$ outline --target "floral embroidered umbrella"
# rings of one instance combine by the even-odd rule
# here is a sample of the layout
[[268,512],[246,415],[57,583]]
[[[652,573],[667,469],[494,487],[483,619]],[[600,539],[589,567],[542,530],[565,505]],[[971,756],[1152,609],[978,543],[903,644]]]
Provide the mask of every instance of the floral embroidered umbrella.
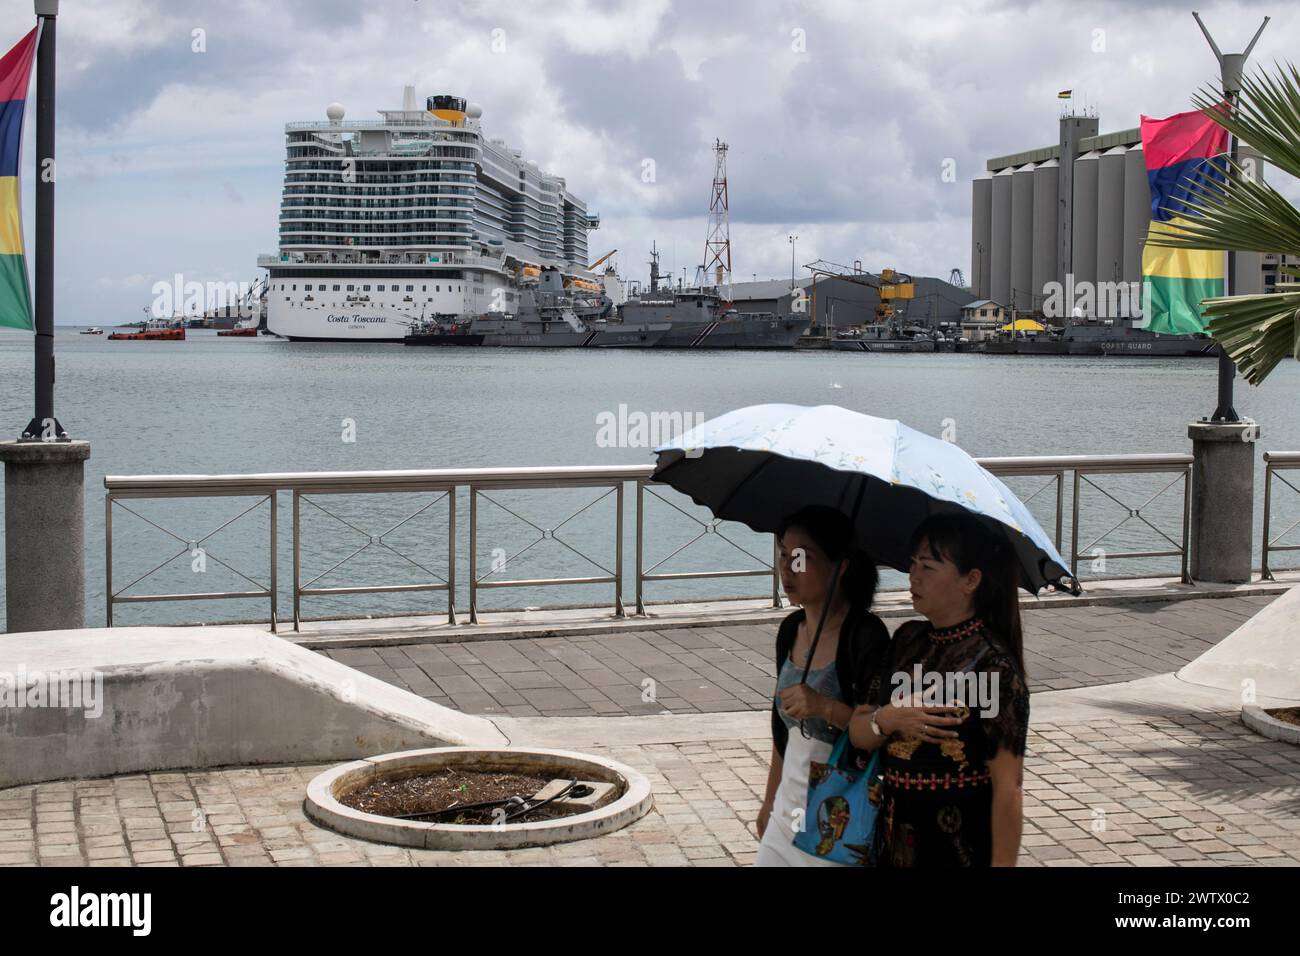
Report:
[[1022,502],[998,479],[955,444],[921,433],[899,422],[873,417],[830,405],[812,407],[784,404],[765,404],[738,409],[708,421],[659,448],[654,480],[679,490],[723,520],[736,520],[759,532],[776,532],[783,518],[813,504],[833,507],[855,522],[858,543],[879,563],[905,572],[909,568],[911,534],[931,514],[965,511],[977,516],[1011,543],[1020,564],[1021,586],[1033,593],[1048,585],[1077,594],[1081,589],[1049,538]]

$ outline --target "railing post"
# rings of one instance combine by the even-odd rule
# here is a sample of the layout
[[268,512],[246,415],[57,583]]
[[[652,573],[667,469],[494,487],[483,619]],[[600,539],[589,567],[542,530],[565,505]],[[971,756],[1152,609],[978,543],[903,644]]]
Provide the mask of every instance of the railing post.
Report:
[[1078,561],[1080,496],[1081,484],[1079,468],[1073,469],[1072,516],[1072,532],[1070,554],[1070,564],[1071,576],[1078,581]]
[[270,581],[271,615],[271,633],[277,633],[278,623],[278,492],[273,489],[268,496],[270,504]]
[[636,568],[635,593],[635,607],[637,616],[645,616],[645,610],[643,588],[644,583],[643,574],[644,491],[645,481],[641,478],[637,478],[636,484],[635,563]]
[[1192,474],[1193,468],[1189,464],[1184,473],[1184,500],[1181,551],[1181,582],[1189,585],[1192,581],[1189,571],[1189,549],[1192,482]]
[[772,591],[773,605],[774,609],[781,609],[783,606],[780,595],[779,558],[779,538],[773,534],[773,560]]
[[105,494],[105,589],[106,611],[106,627],[113,627],[112,555],[112,505],[113,497],[111,492]]
[[1056,474],[1056,510],[1055,533],[1055,544],[1058,551],[1060,551],[1062,543],[1063,511],[1064,470],[1058,470]]
[[469,486],[470,497],[469,536],[469,596],[470,624],[477,624],[477,562],[476,558],[477,544],[477,488],[472,482]]
[[1273,464],[1267,451],[1263,456],[1266,465],[1262,523],[1261,580],[1271,581],[1276,579],[1269,568],[1270,525],[1271,511],[1271,493],[1273,469]]
[[455,611],[456,591],[456,544],[457,540],[456,509],[457,486],[453,485],[448,491],[449,510],[448,553],[448,624],[453,625],[457,624]]
[[293,493],[292,516],[293,587],[293,628],[295,632],[299,632],[301,623],[300,610],[301,588],[301,550],[300,501],[300,490],[294,487]]
[[624,513],[624,482],[620,480],[616,486],[616,519],[615,598],[615,613],[618,618],[626,618],[622,592],[623,583]]

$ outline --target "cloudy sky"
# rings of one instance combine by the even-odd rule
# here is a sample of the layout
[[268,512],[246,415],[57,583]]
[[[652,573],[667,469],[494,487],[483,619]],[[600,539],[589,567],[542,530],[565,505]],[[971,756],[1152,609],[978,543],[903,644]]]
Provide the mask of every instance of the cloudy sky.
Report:
[[[953,267],[970,270],[969,182],[990,156],[1055,143],[1061,88],[1099,112],[1103,132],[1136,126],[1139,114],[1164,115],[1190,108],[1189,95],[1218,72],[1186,5],[1154,2],[930,3],[620,0],[478,0],[63,0],[59,20],[58,323],[104,325],[137,318],[159,279],[252,280],[258,253],[275,251],[285,122],[322,119],[328,102],[341,101],[353,119],[400,106],[402,86],[461,95],[483,106],[483,128],[560,175],[603,221],[589,242],[594,257],[617,246],[620,272],[641,279],[652,239],[676,275],[702,262],[715,137],[728,142],[733,258],[736,278],[788,276],[792,232],[799,264],[820,258],[947,277]],[[1265,13],[1274,16],[1252,57],[1257,64],[1286,59],[1300,25],[1296,4],[1204,3],[1197,7],[1227,51],[1242,49]],[[32,0],[0,0],[4,48],[17,41],[32,21]],[[32,176],[27,173],[25,206],[30,230]]]

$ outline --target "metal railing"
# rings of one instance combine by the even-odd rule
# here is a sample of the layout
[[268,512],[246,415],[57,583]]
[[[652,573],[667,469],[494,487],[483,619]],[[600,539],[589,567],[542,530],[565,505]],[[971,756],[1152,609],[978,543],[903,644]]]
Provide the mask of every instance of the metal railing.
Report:
[[[773,607],[782,607],[775,541],[770,559],[737,542],[718,519],[701,519],[665,496],[666,487],[651,481],[652,467],[639,466],[498,468],[199,476],[109,476],[105,478],[106,623],[112,627],[114,606],[127,603],[248,598],[269,600],[271,629],[278,627],[277,562],[277,497],[280,492],[292,493],[291,543],[293,627],[302,626],[302,598],[429,591],[445,593],[447,622],[457,623],[457,493],[468,494],[469,623],[477,623],[479,592],[485,589],[612,585],[612,614],[624,617],[626,484],[634,483],[634,576],[635,614],[645,614],[647,583],[768,576]],[[1044,476],[1048,481],[1021,499],[1025,504],[1054,489],[1054,521],[1046,522],[1059,551],[1064,543],[1066,474],[1071,475],[1070,548],[1064,554],[1076,579],[1080,560],[1097,556],[1093,548],[1127,523],[1138,520],[1170,545],[1166,548],[1105,553],[1108,559],[1180,557],[1182,581],[1187,582],[1192,456],[1172,454],[1001,458],[980,459],[980,463],[999,478]],[[256,586],[250,590],[204,593],[126,594],[132,587],[268,501],[270,506],[269,583],[266,587],[224,561],[216,561]],[[113,509],[126,511],[188,547],[115,591]],[[257,498],[254,504],[201,538],[193,539],[167,528],[124,503],[135,498]],[[363,537],[364,542],[320,573],[304,581],[302,555],[305,533],[302,518],[305,505]],[[325,504],[331,495],[426,493],[436,497],[377,534]],[[447,501],[445,577],[393,545],[386,537],[443,501]],[[498,490],[603,489],[603,493],[553,525],[535,522],[499,500]],[[325,587],[318,582],[371,549],[392,555],[423,574],[417,583]],[[481,504],[497,508],[532,528],[533,540],[480,573],[479,557]],[[545,540],[555,542],[600,572],[572,577],[500,578],[506,566]],[[613,560],[607,565],[556,533],[610,495],[614,496]],[[692,538],[652,564],[647,558],[647,518],[649,503],[657,500],[699,526]],[[758,563],[758,567],[665,571],[663,566],[705,538],[721,541]],[[1120,521],[1081,546],[1080,525],[1084,489],[1095,489],[1127,512]],[[1135,507],[1094,481],[1105,474],[1172,474],[1173,478]],[[1144,513],[1152,503],[1181,482],[1183,492],[1180,541],[1170,536]]]
[[1280,544],[1281,540],[1300,524],[1299,518],[1275,537],[1270,538],[1273,506],[1272,493],[1274,477],[1299,495],[1300,489],[1280,473],[1286,471],[1300,470],[1300,452],[1288,451],[1264,452],[1263,458],[1265,463],[1263,517],[1262,521],[1261,576],[1263,580],[1275,580],[1270,562],[1270,554],[1277,552],[1300,551],[1300,544]]

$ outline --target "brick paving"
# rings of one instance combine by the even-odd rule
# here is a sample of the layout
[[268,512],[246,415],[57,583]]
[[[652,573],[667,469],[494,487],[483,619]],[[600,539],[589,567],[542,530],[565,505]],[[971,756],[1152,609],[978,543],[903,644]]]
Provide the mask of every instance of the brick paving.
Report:
[[[581,716],[712,713],[766,708],[774,683],[774,624],[679,628],[557,637],[337,649],[323,654],[440,704],[470,713],[521,716]],[[1242,597],[1025,610],[1026,664],[1034,691],[1067,689],[1126,681],[1175,671],[1206,651],[1275,598],[1275,594]],[[904,618],[886,620],[893,630]]]
[[[753,861],[757,846],[753,826],[767,769],[770,739],[764,738],[596,749],[643,771],[654,786],[655,807],[644,819],[616,833],[576,843],[508,851],[423,851],[373,844],[335,834],[306,820],[301,807],[307,783],[323,766],[274,767],[134,775],[109,779],[49,783],[0,791],[0,865],[186,866],[449,865],[743,865]],[[1169,717],[1123,715],[1081,724],[1036,724],[1030,733],[1025,778],[1025,821],[1022,866],[1300,865],[1300,748],[1254,736],[1231,712]]]

